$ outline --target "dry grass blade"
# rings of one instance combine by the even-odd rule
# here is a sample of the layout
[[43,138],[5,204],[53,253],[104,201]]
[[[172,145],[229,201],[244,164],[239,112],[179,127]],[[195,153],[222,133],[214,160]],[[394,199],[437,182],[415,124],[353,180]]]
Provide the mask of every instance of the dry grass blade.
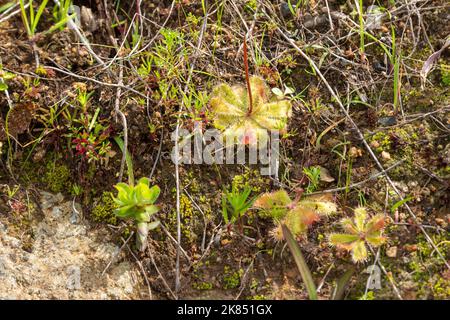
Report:
[[426,80],[428,74],[431,70],[433,66],[438,60],[443,52],[444,52],[446,48],[450,46],[450,35],[442,47],[442,48],[430,55],[424,63],[420,73],[421,78],[422,82],[422,88],[424,88]]
[[351,278],[355,271],[356,270],[352,267],[344,273],[336,282],[332,297],[332,300],[342,300],[344,296],[345,290]]

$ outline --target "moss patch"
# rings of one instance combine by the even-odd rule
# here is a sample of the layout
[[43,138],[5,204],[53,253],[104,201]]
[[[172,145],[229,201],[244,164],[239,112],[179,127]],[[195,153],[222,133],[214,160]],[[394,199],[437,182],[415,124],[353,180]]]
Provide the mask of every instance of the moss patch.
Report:
[[117,204],[113,200],[111,192],[103,192],[103,193],[98,203],[93,209],[91,213],[92,219],[97,222],[103,222],[108,224],[117,225],[118,223],[117,217],[115,216],[113,211],[117,208]]
[[54,162],[49,162],[46,167],[46,171],[42,179],[42,181],[50,191],[55,192],[59,192],[66,191],[70,190],[71,184],[71,171],[66,165],[62,164],[61,165]]
[[450,65],[442,64],[440,65],[441,75],[441,81],[442,85],[446,86],[446,87],[450,86]]
[[235,271],[232,270],[230,266],[225,266],[224,268],[223,281],[223,288],[226,289],[234,289],[239,287],[241,283],[241,278],[244,272],[245,271],[241,268]]

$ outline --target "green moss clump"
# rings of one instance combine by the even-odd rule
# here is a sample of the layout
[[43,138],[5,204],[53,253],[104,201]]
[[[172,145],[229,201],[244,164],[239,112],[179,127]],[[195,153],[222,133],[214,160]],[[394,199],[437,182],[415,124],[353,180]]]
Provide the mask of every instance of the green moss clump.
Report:
[[241,192],[247,185],[251,187],[253,192],[258,193],[267,191],[267,189],[270,184],[270,179],[265,177],[260,174],[259,170],[246,168],[244,173],[240,175],[234,175],[232,182],[232,186]]
[[450,65],[442,64],[440,65],[441,75],[441,83],[445,86],[447,87],[450,86]]
[[367,294],[362,294],[364,295],[360,297],[359,300],[375,300],[374,292],[372,291],[368,291]]
[[448,165],[440,169],[436,172],[438,176],[446,176],[450,174],[450,165]]
[[42,181],[46,186],[49,190],[56,193],[65,190],[70,190],[71,184],[70,177],[71,179],[71,173],[69,168],[65,165],[59,165],[54,162],[49,162],[46,167],[46,171],[42,179]]
[[389,150],[391,146],[391,141],[389,137],[389,135],[382,131],[378,131],[371,139],[371,142],[376,142],[380,145],[376,149],[375,148],[376,152],[380,153],[385,150]]
[[121,238],[128,239],[131,234],[132,230],[130,227],[125,227],[122,232],[121,236],[123,237]]
[[247,300],[267,300],[268,298],[264,295],[255,295],[247,297]]
[[202,261],[199,262],[193,266],[192,273],[193,280],[192,284],[192,288],[198,290],[211,290],[214,288],[214,284],[211,282],[205,280],[204,275],[204,268],[202,267],[205,267],[209,265],[209,261],[200,262]]
[[192,285],[193,289],[200,290],[212,290],[213,288],[213,284],[209,282],[194,282]]
[[194,209],[192,204],[188,196],[184,194],[182,194],[180,198],[180,209],[181,219],[182,219],[184,223],[182,223],[182,232],[185,237],[189,239],[192,239],[192,229],[188,227],[192,224],[192,222],[194,215]]
[[[182,180],[182,184],[187,190],[180,195],[180,207],[181,229],[183,241],[188,245],[195,243],[201,236],[204,231],[204,223],[208,224],[216,219],[217,208],[219,208],[220,202],[217,194],[208,184],[202,183],[198,177],[199,173],[194,170],[190,170],[183,173]],[[168,216],[168,223],[171,230],[175,231],[177,226],[177,215],[176,208],[173,208]],[[176,189],[174,187],[171,191],[174,203],[176,200]]]
[[433,293],[433,298],[439,300],[445,300],[449,299],[450,295],[450,280],[449,280],[439,277],[432,289]]
[[[193,243],[197,238],[196,231],[200,221],[204,221],[198,216],[198,210],[195,209],[189,197],[185,194],[181,194],[180,199],[180,209],[181,227],[181,231],[183,236],[183,240],[187,241],[189,243]],[[169,223],[172,229],[176,228],[177,222],[177,212],[174,208],[169,216]]]
[[194,171],[189,171],[183,179],[184,183],[189,186],[189,189],[192,195],[193,194],[201,193],[202,187],[201,183],[200,183],[195,175]]
[[421,136],[431,139],[429,127],[425,124],[417,128],[417,125],[408,124],[401,128],[398,127],[390,129],[386,131],[380,131],[374,134],[369,140],[373,146],[376,143],[375,151],[379,153],[383,151],[393,152],[391,155],[400,156],[410,163],[415,154],[415,151],[418,145],[419,137],[417,130],[420,130]]
[[91,213],[93,220],[97,222],[104,222],[108,224],[117,225],[118,221],[113,211],[117,208],[117,204],[113,200],[111,192],[103,192],[99,202],[93,209]]
[[[450,281],[442,277],[441,273],[444,266],[443,260],[436,255],[433,249],[427,241],[424,236],[420,235],[416,244],[418,250],[410,253],[408,267],[411,278],[414,284],[414,288],[417,293],[417,299],[450,299]],[[444,255],[450,250],[450,245],[447,241],[449,234],[437,234],[432,236],[433,242],[440,244],[439,248]]]
[[242,268],[238,270],[233,272],[229,266],[225,266],[224,268],[223,285],[224,283],[223,288],[226,289],[234,289],[239,287],[241,282],[241,278],[244,272]]

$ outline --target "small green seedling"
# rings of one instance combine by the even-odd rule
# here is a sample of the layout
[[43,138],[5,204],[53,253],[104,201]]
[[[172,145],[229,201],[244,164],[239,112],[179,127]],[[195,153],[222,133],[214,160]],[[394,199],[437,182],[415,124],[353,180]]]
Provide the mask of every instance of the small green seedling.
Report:
[[53,8],[53,19],[55,23],[59,25],[59,30],[63,30],[65,26],[65,23],[70,15],[71,11],[73,10],[72,1],[73,0],[59,0],[59,5],[55,4]]
[[341,226],[347,232],[344,234],[329,234],[329,240],[330,244],[335,245],[352,253],[352,259],[354,263],[363,262],[367,259],[368,255],[366,244],[367,243],[375,247],[381,246],[387,239],[381,235],[385,225],[385,217],[380,214],[368,219],[367,211],[364,207],[360,207],[354,210],[355,215],[353,219],[346,218],[341,220]]
[[285,85],[284,88],[285,88],[283,92],[280,88],[272,88],[272,92],[278,99],[282,100],[286,98],[287,97],[293,96],[294,92],[295,93],[294,89],[290,88]]
[[303,169],[303,173],[305,174],[309,181],[309,185],[306,189],[306,194],[311,193],[317,190],[319,186],[320,180],[321,170],[319,166],[312,166],[310,167],[304,167]]
[[94,91],[88,92],[86,90],[82,89],[78,89],[77,91],[77,95],[76,99],[84,112],[86,112],[86,108],[91,98],[94,93]]
[[254,206],[260,209],[265,216],[273,217],[277,225],[275,229],[271,232],[273,237],[280,242],[283,238],[282,225],[286,225],[295,237],[305,234],[309,226],[320,219],[323,216],[336,212],[336,204],[330,200],[329,195],[321,195],[307,196],[300,200],[301,196],[301,191],[293,201],[285,190],[279,190],[274,192],[261,195],[255,202]]
[[252,190],[249,186],[245,186],[243,191],[241,193],[233,184],[231,192],[225,191],[222,198],[222,215],[226,224],[230,227],[238,221],[247,211],[252,205],[255,199],[255,198],[249,200],[249,196]]
[[75,196],[76,197],[80,195],[81,195],[81,194],[83,190],[81,186],[76,183],[75,182],[72,186],[71,194]]
[[48,0],[43,0],[36,11],[33,6],[33,0],[29,0],[28,5],[29,3],[29,10],[28,14],[25,5],[25,0],[19,0],[21,10],[21,14],[23,22],[25,26],[29,38],[31,38],[35,35],[38,23],[40,18],[43,13],[48,2]]
[[7,81],[8,81],[14,78],[15,76],[15,74],[2,70],[2,65],[0,65],[0,92],[5,91],[8,89]]
[[156,228],[160,222],[156,221],[151,222],[151,216],[160,210],[159,206],[153,204],[155,203],[160,193],[160,188],[157,186],[149,187],[150,180],[144,177],[140,179],[136,185],[131,185],[124,183],[118,183],[115,187],[118,191],[117,198],[113,198],[119,207],[114,211],[115,215],[121,218],[130,218],[134,219],[137,227],[136,240],[138,250],[141,251],[146,250],[148,231]]
[[[33,5],[35,0],[29,0],[28,3],[29,6],[27,11],[25,3],[26,0],[19,0],[20,7],[22,20],[26,29],[27,34],[29,39],[33,39],[37,31],[37,27],[41,17],[44,12],[48,2],[48,0],[43,0],[38,6],[36,11]],[[66,16],[59,16],[57,21],[51,28],[44,32],[44,34],[49,33],[61,28],[66,24],[68,20],[74,18],[75,14],[69,16],[68,13],[70,6],[70,1],[65,1],[59,6],[61,11]]]

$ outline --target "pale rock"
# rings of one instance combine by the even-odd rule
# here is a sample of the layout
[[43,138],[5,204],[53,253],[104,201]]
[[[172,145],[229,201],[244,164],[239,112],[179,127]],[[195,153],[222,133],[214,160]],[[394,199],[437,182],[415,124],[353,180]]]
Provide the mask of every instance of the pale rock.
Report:
[[332,182],[336,180],[331,176],[331,175],[327,169],[321,166],[319,166],[320,170],[320,181],[329,182],[327,183]]
[[393,246],[389,248],[386,251],[386,255],[389,257],[393,258],[397,256],[397,252],[398,250],[397,246]]
[[386,151],[382,151],[381,154],[382,159],[386,160],[390,160],[391,159],[391,155],[387,152]]

